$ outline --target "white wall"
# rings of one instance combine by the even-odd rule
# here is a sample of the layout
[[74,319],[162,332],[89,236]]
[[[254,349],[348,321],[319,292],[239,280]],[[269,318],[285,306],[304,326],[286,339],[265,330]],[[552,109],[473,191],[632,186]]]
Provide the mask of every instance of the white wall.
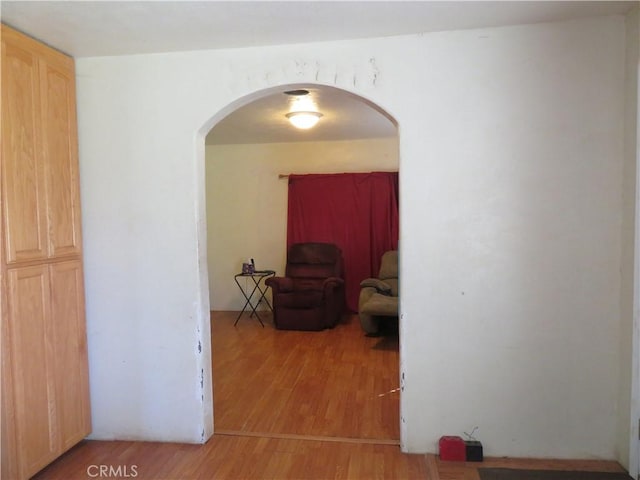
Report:
[[233,279],[248,258],[254,258],[259,269],[272,269],[283,275],[286,258],[286,235],[288,183],[286,178],[279,178],[279,174],[333,173],[379,171],[398,171],[398,138],[393,137],[344,141],[280,143],[233,145],[206,145],[207,234],[210,295],[210,310],[242,310],[245,300]]
[[626,379],[632,379],[632,356],[633,322],[628,320],[633,318],[635,213],[636,154],[637,150],[636,131],[637,127],[638,47],[637,8],[635,16],[629,15],[626,19],[625,33],[626,37],[625,72],[625,133],[623,175],[622,255],[621,270],[622,277],[621,290],[621,339],[620,348],[621,356],[618,429],[619,457],[624,465],[629,465],[628,439],[630,434],[631,382]]
[[377,103],[398,121],[400,138],[401,284],[402,449],[413,452],[435,451],[438,437],[477,427],[487,455],[616,458],[620,354],[621,237],[624,109],[624,18],[612,18],[346,42],[78,60],[77,65],[83,212],[85,230],[88,319],[94,438],[112,437],[198,441],[205,435],[211,409],[208,367],[209,355],[206,290],[203,135],[230,110],[256,97],[262,89],[300,82],[315,82],[341,87]]
[[[620,223],[621,216],[623,40],[622,19],[597,21],[496,31],[448,45],[446,59],[439,58],[437,72],[422,84],[423,91],[434,92],[429,108],[436,113],[421,125],[400,123],[403,239],[420,237],[420,241],[403,243],[403,299],[422,297],[420,302],[403,301],[405,382],[415,397],[405,395],[402,400],[409,447],[424,441],[409,423],[419,419],[420,428],[433,432],[459,432],[478,425],[489,454],[571,457],[615,457],[614,446],[619,359]],[[424,161],[405,164],[404,144],[421,151]],[[407,360],[409,353],[421,349],[426,353],[420,363]],[[426,205],[429,210],[421,225],[414,221]],[[423,282],[411,282],[422,274]]]
[[[639,306],[640,302],[640,259],[637,252],[640,245],[640,196],[637,187],[639,175],[638,166],[640,162],[638,138],[639,122],[638,100],[640,91],[640,9],[637,5],[626,17],[625,109],[625,142],[623,200],[622,286],[621,309],[622,319],[621,366],[619,432],[620,461],[628,468],[631,475],[636,477],[640,476],[640,443],[639,439],[640,399],[640,360],[638,356],[640,352]],[[630,317],[635,321],[629,322]]]

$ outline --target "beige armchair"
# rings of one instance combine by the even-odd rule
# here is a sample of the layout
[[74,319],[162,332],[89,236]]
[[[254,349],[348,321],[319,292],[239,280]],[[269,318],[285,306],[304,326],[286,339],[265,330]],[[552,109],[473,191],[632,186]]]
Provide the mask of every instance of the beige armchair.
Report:
[[378,333],[382,322],[390,317],[398,318],[398,250],[388,251],[383,254],[378,278],[369,278],[362,281],[360,285],[361,289],[359,299],[359,316],[362,328],[368,334],[374,334]]

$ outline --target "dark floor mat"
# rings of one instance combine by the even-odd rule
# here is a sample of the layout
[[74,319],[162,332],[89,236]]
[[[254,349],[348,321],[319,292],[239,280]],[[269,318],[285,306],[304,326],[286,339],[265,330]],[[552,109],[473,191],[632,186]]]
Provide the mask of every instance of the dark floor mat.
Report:
[[624,473],[602,472],[566,471],[532,470],[526,470],[499,468],[480,468],[479,471],[480,480],[633,480],[628,474]]

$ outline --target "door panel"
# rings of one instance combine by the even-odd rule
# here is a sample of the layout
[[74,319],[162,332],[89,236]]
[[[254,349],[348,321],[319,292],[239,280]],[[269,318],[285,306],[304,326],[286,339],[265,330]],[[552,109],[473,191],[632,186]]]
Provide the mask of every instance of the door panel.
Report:
[[49,221],[49,254],[54,257],[80,253],[81,245],[77,145],[76,130],[75,95],[73,70],[56,64],[43,62],[41,78],[42,122],[43,127],[42,136],[47,194],[47,210]]
[[52,360],[55,369],[56,385],[56,406],[58,414],[59,437],[61,442],[61,452],[66,450],[81,440],[90,432],[91,422],[90,417],[86,333],[84,318],[84,297],[81,261],[71,261],[51,265],[51,304],[55,335],[53,339],[55,356]]
[[44,174],[41,158],[40,125],[39,109],[40,97],[38,86],[38,61],[30,52],[7,42],[3,36],[2,47],[2,167],[3,197],[6,255],[8,264],[23,260],[35,260],[45,258],[48,254]]
[[11,354],[11,371],[13,382],[14,412],[7,412],[16,418],[16,448],[20,477],[26,477],[32,475],[55,458],[56,444],[55,432],[54,387],[51,363],[47,361],[53,354],[50,331],[49,286],[48,266],[37,266],[8,270],[8,314],[9,318],[8,331]]

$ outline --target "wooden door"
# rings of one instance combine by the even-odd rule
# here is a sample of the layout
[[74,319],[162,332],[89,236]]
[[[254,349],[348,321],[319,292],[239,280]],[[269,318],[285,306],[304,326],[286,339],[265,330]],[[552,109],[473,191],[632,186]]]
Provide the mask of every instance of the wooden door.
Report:
[[6,412],[8,417],[15,419],[15,448],[19,475],[22,479],[31,476],[55,458],[57,447],[57,432],[55,407],[55,385],[53,373],[54,366],[49,360],[54,357],[53,352],[50,300],[50,282],[48,265],[39,265],[12,269],[7,272],[8,288],[7,302],[8,312],[8,352],[11,366],[9,370],[12,387],[11,392],[14,412]]
[[28,49],[23,47],[15,39],[10,30],[2,28],[2,164],[1,169],[3,192],[4,226],[6,261],[11,264],[19,261],[44,259],[48,255],[47,217],[45,195],[45,184],[40,134],[41,128],[39,74],[39,59]]
[[42,130],[41,135],[46,187],[46,200],[49,230],[49,256],[56,257],[79,254],[81,249],[77,139],[77,133],[75,103],[75,84],[73,59],[51,51],[48,55],[41,57],[40,80],[40,91],[42,122]]
[[[10,350],[9,345],[9,329],[7,301],[7,275],[5,259],[4,236],[4,229],[3,224],[0,220],[0,350],[1,366],[0,373],[2,380],[0,392],[0,479],[14,479],[18,477],[16,458],[15,431],[15,411],[13,398]],[[4,203],[0,194],[0,206]]]
[[51,302],[51,316],[54,334],[52,338],[54,357],[49,360],[53,366],[56,388],[55,393],[58,436],[60,443],[60,453],[75,445],[90,433],[91,425],[89,397],[88,369],[84,301],[83,276],[81,262],[77,260],[53,264],[50,268]]

